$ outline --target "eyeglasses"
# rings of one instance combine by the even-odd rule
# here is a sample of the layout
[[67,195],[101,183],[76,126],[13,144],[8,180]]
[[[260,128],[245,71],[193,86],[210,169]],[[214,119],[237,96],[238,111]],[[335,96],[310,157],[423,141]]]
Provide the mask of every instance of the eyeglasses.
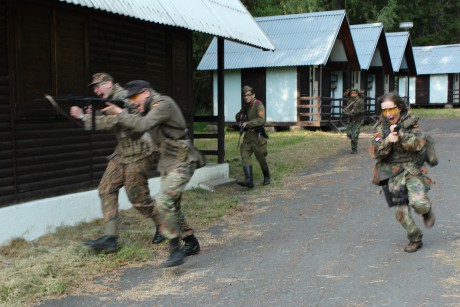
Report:
[[381,114],[384,115],[389,113],[391,115],[395,115],[399,110],[400,109],[396,106],[392,108],[382,109]]
[[243,97],[249,97],[253,95],[254,94],[244,94]]
[[142,92],[138,92],[140,93],[137,93],[129,97],[129,100],[133,101],[137,100],[137,99],[140,95]]

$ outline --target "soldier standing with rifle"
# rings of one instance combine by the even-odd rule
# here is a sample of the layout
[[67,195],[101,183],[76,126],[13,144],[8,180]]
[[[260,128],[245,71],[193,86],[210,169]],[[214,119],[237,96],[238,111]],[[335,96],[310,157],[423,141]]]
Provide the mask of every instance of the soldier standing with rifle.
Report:
[[[118,235],[118,202],[119,190],[124,186],[129,200],[138,211],[147,218],[151,218],[156,223],[156,233],[152,242],[156,244],[161,243],[164,239],[159,230],[159,224],[155,207],[155,202],[151,199],[148,184],[148,171],[154,159],[157,149],[148,133],[134,133],[119,125],[113,117],[100,114],[93,120],[97,130],[113,131],[118,142],[114,153],[108,157],[109,161],[107,167],[98,187],[99,196],[101,200],[101,206],[104,218],[104,236],[95,240],[89,240],[84,243],[97,251],[110,253],[118,251],[117,239]],[[114,83],[112,77],[106,73],[97,73],[93,75],[92,82],[88,85],[99,98],[126,99],[127,92],[118,83]],[[93,121],[91,112],[85,115],[80,107],[72,106],[69,114],[75,118],[83,120],[86,130],[91,130]]]
[[242,161],[245,178],[245,181],[238,181],[239,185],[250,188],[254,188],[253,177],[253,172],[251,162],[251,155],[254,154],[262,170],[264,178],[262,184],[266,185],[270,184],[270,172],[266,157],[268,153],[267,148],[267,144],[268,136],[265,131],[265,109],[263,103],[255,98],[255,94],[253,90],[250,86],[247,85],[242,88],[243,98],[245,103],[240,111],[235,116],[236,120],[245,131],[243,141],[240,147],[240,153]]
[[411,207],[417,214],[422,215],[426,228],[431,228],[435,222],[435,217],[433,213],[431,203],[427,195],[433,182],[428,176],[425,166],[425,162],[432,166],[439,164],[434,149],[434,144],[430,136],[419,129],[418,120],[416,116],[409,114],[406,104],[397,93],[391,92],[380,97],[376,108],[381,110],[381,120],[374,126],[375,132],[369,152],[373,158],[377,159],[374,171],[373,183],[382,186],[389,207],[396,207],[396,218],[406,231],[409,243],[403,250],[409,253],[415,252],[422,247],[422,232],[417,226],[411,216],[410,211]]
[[364,113],[364,100],[363,93],[358,90],[359,89],[354,88],[346,91],[344,94],[345,97],[349,98],[348,102],[346,106],[343,110],[343,113],[347,115],[348,117],[346,130],[347,136],[351,141],[351,154],[356,154],[358,149],[358,144],[360,129],[363,123]]

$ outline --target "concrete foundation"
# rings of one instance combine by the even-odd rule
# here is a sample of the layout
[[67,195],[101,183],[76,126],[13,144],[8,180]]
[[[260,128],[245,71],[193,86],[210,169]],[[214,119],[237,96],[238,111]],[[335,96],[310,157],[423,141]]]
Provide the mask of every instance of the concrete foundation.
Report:
[[[97,189],[89,191],[38,200],[10,206],[0,209],[0,223],[1,227],[0,236],[0,245],[6,244],[11,240],[17,238],[23,238],[27,240],[33,240],[49,232],[53,231],[60,226],[72,226],[84,222],[89,222],[96,219],[102,218],[102,214]],[[196,170],[186,189],[199,188],[201,183],[213,180],[221,179],[229,177],[229,165],[225,163],[223,164],[210,164],[200,169]],[[119,195],[119,210],[125,210],[131,207],[123,188]],[[149,180],[150,193],[153,196],[158,193],[160,184],[160,178],[153,178]]]

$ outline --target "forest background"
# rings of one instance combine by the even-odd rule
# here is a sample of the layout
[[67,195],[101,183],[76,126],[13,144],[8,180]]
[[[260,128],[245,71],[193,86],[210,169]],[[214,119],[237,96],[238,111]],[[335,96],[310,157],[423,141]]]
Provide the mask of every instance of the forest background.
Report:
[[[350,25],[381,22],[386,33],[404,31],[399,28],[400,22],[413,22],[413,28],[409,30],[412,46],[428,46],[454,44],[460,44],[460,0],[454,0],[320,0],[240,0],[254,17],[295,14],[345,9]],[[197,115],[212,115],[212,76],[210,71],[199,71],[195,70],[193,75],[194,87],[194,97]],[[200,33],[194,33],[193,67],[197,67],[213,37]]]

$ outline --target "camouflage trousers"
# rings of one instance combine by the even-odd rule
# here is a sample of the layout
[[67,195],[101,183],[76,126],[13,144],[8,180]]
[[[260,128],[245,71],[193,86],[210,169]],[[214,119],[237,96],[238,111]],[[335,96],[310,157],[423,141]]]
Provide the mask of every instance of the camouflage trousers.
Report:
[[355,152],[358,148],[358,143],[360,131],[360,129],[362,125],[362,121],[351,121],[347,123],[346,132],[347,136],[351,141],[351,149]]
[[396,218],[406,231],[408,239],[411,241],[417,241],[421,240],[423,233],[416,225],[410,213],[411,207],[417,214],[422,215],[429,212],[431,208],[431,203],[427,195],[428,192],[432,183],[431,179],[422,170],[417,174],[411,174],[406,171],[396,176],[389,179],[388,186],[392,195],[399,195],[404,200],[398,199],[392,199],[395,202],[400,204],[396,206]]
[[160,190],[155,197],[156,205],[158,209],[160,229],[161,233],[169,240],[180,237],[180,238],[184,238],[193,234],[195,232],[189,226],[184,216],[181,212],[181,200],[182,194],[187,184],[190,180],[195,170],[195,162],[188,162],[183,164],[179,167],[170,171],[162,176]]
[[251,157],[253,153],[263,171],[268,171],[269,167],[266,158],[267,154],[268,156],[267,141],[264,137],[257,133],[248,131],[246,134],[242,144],[240,147],[240,153],[243,165],[251,165]]
[[[146,218],[150,218],[156,223],[158,223],[155,203],[151,197],[148,185],[148,172],[152,162],[152,157],[148,157],[129,164],[120,163],[120,158],[116,156],[109,161],[105,172],[100,182],[98,189],[103,214],[105,223],[112,221],[116,221],[118,217],[118,205],[119,190],[124,186],[128,198],[132,205],[136,209]],[[111,235],[117,235],[117,230],[112,228],[110,230],[106,230],[106,234]]]

